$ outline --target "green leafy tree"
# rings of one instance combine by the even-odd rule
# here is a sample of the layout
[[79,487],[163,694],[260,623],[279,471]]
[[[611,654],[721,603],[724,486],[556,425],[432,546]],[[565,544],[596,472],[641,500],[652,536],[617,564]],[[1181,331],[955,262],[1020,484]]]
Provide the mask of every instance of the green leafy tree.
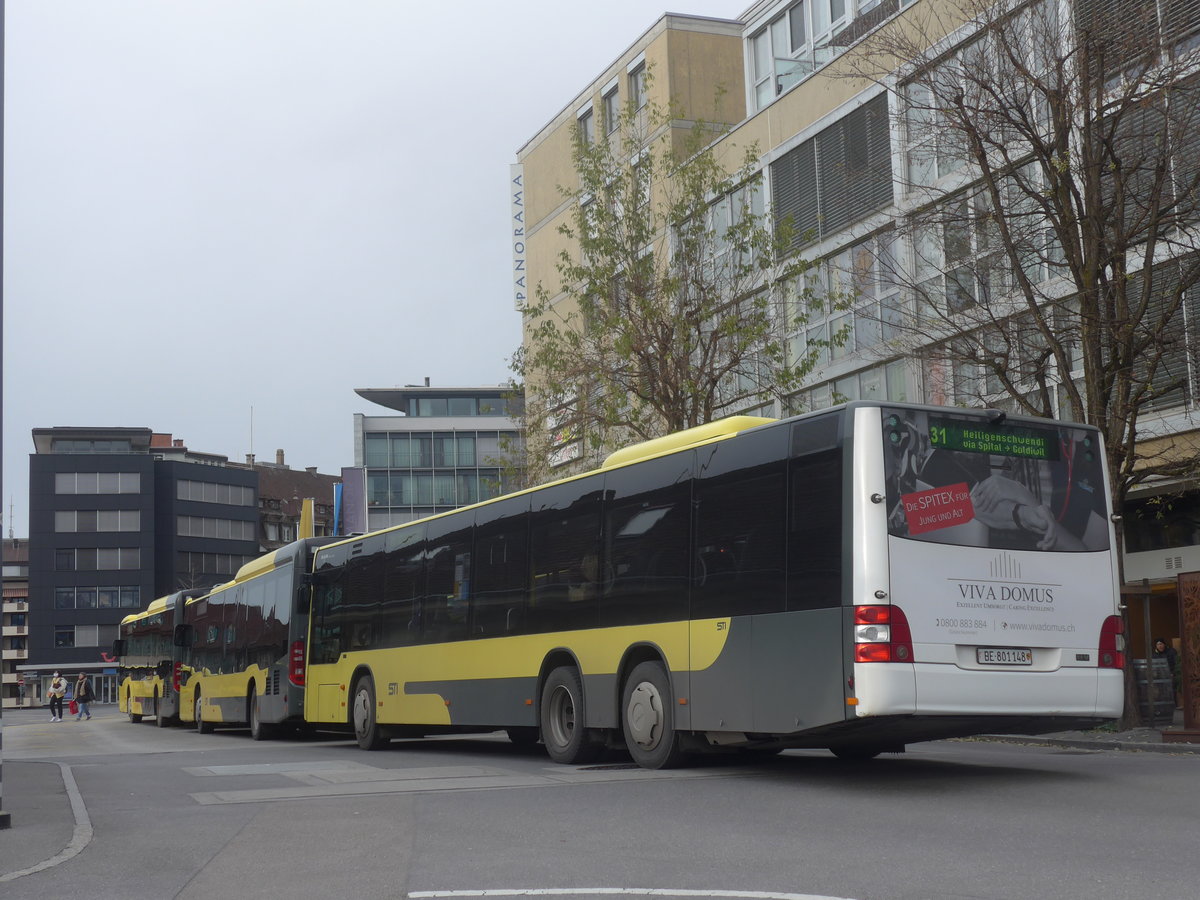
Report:
[[539,283],[525,315],[525,340],[512,365],[526,390],[528,464],[533,480],[546,473],[535,462],[572,447],[585,464],[626,443],[660,436],[767,403],[794,390],[813,366],[819,349],[814,343],[801,358],[790,358],[783,337],[804,318],[810,301],[800,283],[808,263],[785,255],[791,236],[769,228],[756,149],[745,147],[739,159],[729,158],[738,151],[719,142],[725,130],[704,121],[681,128],[679,111],[649,101],[639,109],[627,107],[609,140],[576,133],[572,157],[579,184],[559,189],[571,206],[570,220],[558,229],[569,242],[556,263],[560,283],[552,290]]

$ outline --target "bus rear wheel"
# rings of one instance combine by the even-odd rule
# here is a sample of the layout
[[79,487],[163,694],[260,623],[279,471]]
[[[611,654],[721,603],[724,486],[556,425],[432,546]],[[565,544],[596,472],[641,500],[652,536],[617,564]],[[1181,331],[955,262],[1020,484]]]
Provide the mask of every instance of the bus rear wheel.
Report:
[[550,673],[543,688],[540,707],[541,735],[548,754],[554,762],[571,765],[583,764],[596,760],[604,746],[590,736],[586,727],[586,712],[580,672],[572,667],[559,667]]
[[637,665],[626,680],[622,696],[622,724],[627,747],[633,760],[641,766],[650,769],[670,768],[680,765],[685,758],[678,732],[674,729],[672,696],[669,676],[660,662],[644,662]]
[[163,728],[170,724],[168,718],[163,711],[161,700],[156,690],[153,699],[153,710],[157,727]]
[[261,718],[258,696],[252,685],[248,693],[248,707],[247,716],[249,724],[251,738],[257,742],[274,736],[275,728],[274,724],[264,723]]
[[195,726],[198,733],[203,734],[211,734],[214,729],[214,724],[203,721],[202,714],[202,697],[198,690],[195,695],[194,704]]
[[355,683],[352,697],[351,712],[352,724],[357,742],[361,749],[371,751],[381,749],[389,743],[390,739],[378,722],[373,679],[369,676],[363,676]]

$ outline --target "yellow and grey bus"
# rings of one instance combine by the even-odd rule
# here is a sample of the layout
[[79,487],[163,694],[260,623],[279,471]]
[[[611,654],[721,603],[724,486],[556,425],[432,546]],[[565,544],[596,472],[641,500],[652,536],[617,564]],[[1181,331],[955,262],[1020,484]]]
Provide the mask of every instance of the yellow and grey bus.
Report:
[[157,599],[143,612],[125,617],[120,624],[118,640],[114,643],[114,655],[119,660],[118,701],[120,710],[128,715],[131,722],[140,722],[144,716],[151,716],[161,728],[179,719],[179,649],[174,642],[175,627],[186,599],[202,591],[181,591]]
[[[984,732],[1037,733],[1094,723],[1120,715],[1124,658],[1104,455],[1095,428],[988,411],[858,402],[781,421],[737,416],[616,452],[598,470],[315,550],[304,717],[312,725],[350,726],[363,749],[378,749],[394,736],[504,729],[517,742],[541,741],[553,760],[574,765],[592,760],[605,745],[625,745],[637,763],[653,768],[675,765],[691,751],[826,748],[845,758],[902,750],[907,743]],[[236,687],[222,690],[232,713],[243,714]]]
[[205,734],[218,725],[248,725],[255,741],[270,736],[282,726],[302,724],[309,593],[306,581],[314,550],[331,538],[303,538],[242,566],[233,580],[185,601],[173,638],[180,648],[180,719]]

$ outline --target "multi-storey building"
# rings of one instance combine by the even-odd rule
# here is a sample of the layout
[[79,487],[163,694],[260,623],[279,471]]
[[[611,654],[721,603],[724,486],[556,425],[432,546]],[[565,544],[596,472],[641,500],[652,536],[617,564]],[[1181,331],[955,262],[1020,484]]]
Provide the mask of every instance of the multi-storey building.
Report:
[[5,707],[35,704],[39,699],[36,695],[37,684],[26,684],[24,677],[16,668],[28,659],[29,621],[28,581],[29,543],[27,539],[10,538],[3,540],[3,598],[0,610],[0,701]]
[[396,412],[387,416],[354,415],[355,469],[344,469],[346,532],[376,530],[484,500],[508,491],[519,474],[520,402],[507,387],[432,387],[427,385],[385,389],[358,389],[359,396]]
[[240,566],[257,555],[257,473],[227,466],[225,457],[191,452],[181,442],[146,428],[70,428],[34,429],[35,453],[30,456],[29,620],[28,659],[20,668],[32,679],[46,680],[53,670],[94,672],[98,699],[108,699],[115,675],[108,654],[122,618],[160,596],[183,587],[205,587],[227,580]]
[[[963,66],[992,64],[955,6],[931,0],[759,0],[728,21],[674,14],[663,16],[628,46],[519,150],[513,171],[514,199],[519,202],[518,309],[539,285],[554,294],[561,255],[576,250],[568,235],[574,212],[558,186],[574,184],[574,142],[600,140],[619,125],[618,109],[652,100],[677,103],[673,128],[701,118],[730,126],[716,141],[718,152],[757,146],[766,221],[793,225],[793,249],[814,264],[803,287],[851,302],[826,302],[776,324],[793,360],[816,348],[817,363],[798,392],[774,405],[774,415],[820,408],[842,400],[867,399],[1014,406],[998,389],[988,398],[984,374],[966,391],[960,362],[894,339],[902,319],[915,320],[935,300],[945,317],[979,302],[985,293],[1008,289],[991,256],[995,249],[987,206],[973,195],[954,130],[939,126],[909,58],[898,64],[883,43],[864,50],[897,16],[925,15],[927,66],[967,79]],[[1126,562],[1134,653],[1140,655],[1153,633],[1179,635],[1173,586],[1177,570],[1200,570],[1200,538],[1191,523],[1195,494],[1184,494],[1127,530],[1132,539]],[[1148,25],[1150,46],[1162,46],[1161,59],[1182,60],[1200,45],[1200,16],[1194,3],[1130,3],[1128,16]],[[1153,451],[1188,452],[1200,383],[1193,377],[1161,396],[1142,432],[1167,444]],[[1023,271],[1040,296],[1054,296],[1054,249],[1044,243],[1040,257]],[[956,228],[947,218],[925,225],[932,196],[962,206]],[[564,473],[592,461],[559,446],[553,455]],[[1050,4],[1052,17],[1087,16],[1087,0],[1074,4]],[[1195,350],[1196,334],[1180,328],[1177,367]],[[1081,368],[1052,373],[1060,384],[1081,379]],[[1197,146],[1199,134],[1170,136],[1180,147]],[[870,51],[894,68],[882,72],[864,60]],[[1036,343],[1016,341],[1012,365]],[[1159,482],[1151,492],[1182,491],[1187,486]],[[573,303],[566,291],[554,302]],[[527,318],[526,341],[536,322]],[[1159,528],[1164,516],[1179,521]],[[713,197],[714,209],[728,198]]]
[[261,552],[273,551],[299,537],[304,500],[313,500],[313,536],[333,535],[335,526],[334,519],[335,486],[341,482],[338,476],[319,474],[315,466],[300,470],[292,469],[284,462],[285,456],[284,450],[278,449],[274,463],[258,461],[248,456],[246,464],[258,474],[259,515],[258,538]]

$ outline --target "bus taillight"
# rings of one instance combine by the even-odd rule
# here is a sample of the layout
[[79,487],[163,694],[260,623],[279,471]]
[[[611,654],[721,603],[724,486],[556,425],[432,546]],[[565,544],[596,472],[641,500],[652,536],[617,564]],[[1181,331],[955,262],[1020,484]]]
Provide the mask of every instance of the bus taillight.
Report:
[[289,680],[294,686],[303,687],[305,683],[305,650],[303,641],[295,641],[291,646],[289,658]]
[[176,661],[173,667],[171,684],[175,693],[179,693],[181,691],[182,681],[181,672],[182,666],[182,662]]
[[890,662],[911,663],[913,658],[911,633],[906,617],[901,609],[894,605],[867,605],[854,607],[855,662]]
[[1098,668],[1108,668],[1123,669],[1125,665],[1125,652],[1124,623],[1120,616],[1114,615],[1106,618],[1103,623],[1100,635],[1098,661]]

